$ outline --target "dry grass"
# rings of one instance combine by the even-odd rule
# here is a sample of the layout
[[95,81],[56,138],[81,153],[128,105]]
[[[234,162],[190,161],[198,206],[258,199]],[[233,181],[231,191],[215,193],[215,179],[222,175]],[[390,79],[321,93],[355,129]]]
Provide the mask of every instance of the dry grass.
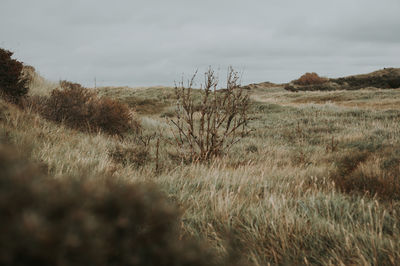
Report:
[[[109,89],[104,93],[115,98],[134,97],[158,99],[165,102],[166,106],[150,115],[142,116],[143,134],[162,133],[160,152],[161,171],[155,172],[155,162],[150,160],[142,167],[128,160],[119,162],[110,154],[121,148],[129,157],[130,151],[124,150],[138,145],[133,137],[121,140],[101,134],[89,135],[53,124],[34,114],[25,113],[6,104],[1,105],[1,129],[16,146],[31,146],[30,158],[49,164],[49,172],[57,177],[86,171],[89,178],[95,178],[101,173],[106,173],[125,182],[154,182],[173,200],[178,203],[183,211],[181,225],[185,234],[205,240],[221,254],[226,254],[230,249],[253,265],[281,264],[296,265],[302,264],[325,265],[396,265],[400,259],[400,234],[398,226],[400,219],[400,203],[395,193],[388,197],[381,197],[381,192],[365,184],[348,189],[341,187],[340,182],[351,176],[386,182],[386,176],[399,181],[398,158],[393,149],[400,146],[400,106],[377,107],[380,103],[398,97],[400,92],[396,90],[379,90],[289,93],[282,88],[253,89],[252,115],[255,119],[250,124],[256,131],[231,149],[226,156],[207,164],[185,164],[174,158],[175,146],[171,144],[172,136],[162,115],[172,105],[167,95],[171,90],[134,90],[123,88],[115,90]],[[359,159],[355,167],[341,164],[346,154],[367,153],[367,157]],[[149,154],[151,159],[155,157],[155,145],[150,143]],[[367,107],[358,107],[362,101]]]
[[45,174],[46,164],[33,164],[17,154],[11,146],[3,145],[3,139],[0,143],[0,214],[0,265],[41,265],[45,266],[62,265],[190,265],[230,265],[222,258],[217,256],[208,248],[192,240],[182,238],[179,225],[179,209],[152,185],[122,183],[108,175],[99,176],[95,179],[88,179],[83,176],[66,176],[57,180]]
[[138,88],[120,87],[102,87],[97,89],[97,93],[101,96],[104,96],[119,100],[124,103],[128,104],[129,107],[134,108],[137,113],[144,115],[150,115],[159,114],[163,112],[167,107],[173,104],[175,99],[176,99],[173,88],[165,87]]
[[253,93],[253,99],[258,102],[271,103],[282,105],[301,106],[310,104],[325,105],[327,104],[344,107],[350,108],[377,110],[395,110],[400,109],[400,100],[397,99],[400,97],[400,90],[394,89],[386,89],[366,88],[361,90],[351,91],[346,90],[330,91],[326,92],[318,91],[296,92],[296,93],[289,92],[277,87],[275,88],[260,88]]
[[52,82],[47,80],[38,73],[33,67],[29,66],[25,66],[24,70],[24,74],[28,76],[30,80],[29,89],[28,95],[32,96],[36,95],[41,96],[49,96],[52,90],[53,90],[59,87],[59,84],[56,82]]

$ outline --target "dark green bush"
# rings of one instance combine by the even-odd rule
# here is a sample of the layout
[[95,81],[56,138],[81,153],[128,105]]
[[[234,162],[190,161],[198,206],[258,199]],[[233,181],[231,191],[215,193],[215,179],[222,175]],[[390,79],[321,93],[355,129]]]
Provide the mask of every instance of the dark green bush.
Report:
[[217,260],[207,249],[194,242],[181,237],[179,229],[178,210],[162,195],[151,186],[118,182],[105,176],[100,176],[95,180],[88,180],[82,177],[54,179],[45,175],[43,167],[40,167],[20,158],[13,149],[1,145],[0,151],[0,265],[52,265],[74,266],[87,265],[214,265],[224,264],[221,258]]
[[9,101],[13,103],[19,103],[22,97],[28,93],[28,78],[24,77],[23,72],[23,63],[11,58],[13,53],[7,50],[0,48],[0,96]]
[[387,68],[365,75],[361,75],[355,76],[345,77],[334,79],[332,81],[341,85],[345,85],[351,89],[358,89],[368,87],[372,87],[386,89],[400,88],[400,74],[399,69],[393,68]]

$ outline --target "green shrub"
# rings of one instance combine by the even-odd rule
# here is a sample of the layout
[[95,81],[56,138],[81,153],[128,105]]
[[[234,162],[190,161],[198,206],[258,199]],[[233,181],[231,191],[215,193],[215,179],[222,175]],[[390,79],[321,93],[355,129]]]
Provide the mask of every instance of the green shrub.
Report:
[[96,180],[80,177],[55,179],[45,175],[43,169],[23,159],[8,147],[0,146],[0,265],[75,265],[217,265],[224,264],[222,259],[217,259],[209,250],[197,243],[181,237],[179,229],[178,210],[162,195],[149,185],[141,185],[114,181],[106,176],[100,176]]
[[28,78],[23,76],[23,63],[11,58],[13,53],[7,50],[0,48],[0,96],[9,101],[13,103],[19,103],[22,97],[28,93]]
[[384,89],[389,89],[400,88],[400,72],[398,68],[385,68],[368,74],[360,75],[345,77],[334,79],[332,81],[341,85],[344,85],[350,89],[354,90],[368,87],[372,87]]

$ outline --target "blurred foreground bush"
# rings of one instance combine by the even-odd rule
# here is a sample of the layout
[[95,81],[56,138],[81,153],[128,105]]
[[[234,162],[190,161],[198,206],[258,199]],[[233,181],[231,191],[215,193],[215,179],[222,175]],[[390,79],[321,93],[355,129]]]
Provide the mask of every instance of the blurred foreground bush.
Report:
[[101,175],[97,180],[86,180],[82,177],[56,179],[46,176],[43,166],[34,165],[23,159],[11,148],[0,145],[0,265],[160,265],[220,265],[221,261],[215,263],[215,257],[203,247],[189,240],[181,239],[179,231],[178,210],[173,206],[151,186],[117,182]]

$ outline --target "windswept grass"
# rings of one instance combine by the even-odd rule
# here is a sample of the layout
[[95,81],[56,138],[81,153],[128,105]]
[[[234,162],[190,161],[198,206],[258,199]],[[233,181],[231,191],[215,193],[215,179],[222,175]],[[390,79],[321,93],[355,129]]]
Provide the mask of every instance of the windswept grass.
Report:
[[28,76],[30,81],[29,84],[29,90],[28,95],[33,96],[49,96],[52,90],[53,90],[59,87],[59,83],[57,82],[52,82],[46,79],[39,74],[33,67],[29,66],[25,66],[24,69],[24,74]]
[[252,120],[250,125],[255,131],[229,150],[224,156],[207,164],[186,163],[174,157],[175,150],[168,124],[162,114],[173,107],[172,90],[154,89],[147,90],[115,89],[98,89],[105,95],[127,102],[132,97],[142,100],[148,98],[166,104],[161,108],[142,112],[141,121],[144,135],[158,134],[161,138],[159,157],[160,169],[155,172],[155,140],[149,144],[147,162],[135,161],[136,151],[142,146],[133,135],[120,140],[103,134],[88,135],[44,120],[35,114],[24,112],[2,102],[0,108],[1,112],[1,131],[16,145],[22,147],[30,146],[30,159],[46,163],[51,174],[58,177],[85,171],[88,177],[94,179],[101,173],[106,173],[124,182],[151,182],[156,184],[174,201],[179,204],[183,212],[181,226],[184,234],[207,241],[221,256],[231,251],[253,265],[308,265],[396,265],[400,260],[400,204],[398,191],[389,189],[399,180],[400,106],[391,103],[381,108],[380,104],[398,98],[400,92],[396,90],[376,90],[290,93],[281,88],[252,89]]

